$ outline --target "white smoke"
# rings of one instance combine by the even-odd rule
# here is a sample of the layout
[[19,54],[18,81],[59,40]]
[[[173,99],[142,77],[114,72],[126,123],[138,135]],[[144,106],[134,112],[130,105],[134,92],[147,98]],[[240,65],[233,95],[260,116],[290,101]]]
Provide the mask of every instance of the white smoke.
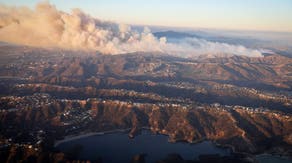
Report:
[[171,51],[177,55],[181,54],[185,54],[185,57],[194,57],[202,55],[206,57],[227,57],[235,55],[239,55],[251,57],[263,57],[262,53],[267,51],[263,49],[258,50],[247,48],[241,45],[233,45],[225,43],[213,42],[202,39],[194,38],[186,38],[182,40],[180,40],[174,44],[167,44],[166,47],[169,51]]
[[221,55],[243,55],[253,57],[259,57],[263,55],[260,50],[249,49],[242,46],[211,42],[201,39],[190,38],[182,40],[178,43],[169,43],[165,37],[159,39],[154,36],[148,28],[145,28],[143,32],[139,32],[132,30],[130,26],[103,21],[92,17],[84,13],[78,9],[73,9],[71,13],[68,13],[57,10],[56,7],[46,2],[37,4],[34,10],[23,7],[14,7],[0,6],[0,41],[33,46],[44,47],[55,47],[73,50],[89,50],[98,51],[105,54],[117,54],[141,51],[148,52],[161,52],[186,57],[196,57],[202,55],[216,56]]

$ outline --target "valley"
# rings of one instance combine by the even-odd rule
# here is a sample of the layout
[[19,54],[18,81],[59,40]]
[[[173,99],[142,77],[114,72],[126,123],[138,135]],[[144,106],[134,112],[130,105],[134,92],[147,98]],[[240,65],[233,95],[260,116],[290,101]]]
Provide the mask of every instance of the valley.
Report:
[[[158,53],[138,53],[118,55],[82,54],[77,52],[21,47],[25,53],[21,53],[7,46],[5,51],[12,51],[2,58],[7,59],[9,64],[1,64],[0,79],[1,96],[0,101],[1,156],[2,162],[17,157],[25,160],[35,156],[43,155],[53,160],[71,159],[62,153],[53,150],[55,142],[69,136],[95,132],[103,132],[120,129],[129,129],[129,137],[134,139],[145,127],[154,133],[167,135],[170,142],[185,142],[194,143],[209,140],[221,146],[230,147],[235,153],[248,154],[270,153],[291,156],[292,132],[291,99],[291,58],[275,54],[257,58],[252,58],[237,56],[226,58],[204,58],[197,60],[189,58],[180,58]],[[13,150],[25,152],[18,155]]]

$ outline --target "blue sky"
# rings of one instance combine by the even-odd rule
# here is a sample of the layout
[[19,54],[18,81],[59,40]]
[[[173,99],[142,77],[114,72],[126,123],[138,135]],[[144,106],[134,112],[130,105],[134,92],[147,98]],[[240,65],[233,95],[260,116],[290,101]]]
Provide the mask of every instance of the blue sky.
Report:
[[[79,8],[93,16],[102,19],[120,22],[120,23],[149,25],[156,25],[182,27],[206,28],[227,29],[254,30],[277,31],[287,31],[292,32],[292,0],[50,0],[49,2],[55,5],[58,9],[70,12],[70,8]],[[19,6],[22,5],[34,7],[38,0],[0,0],[0,4],[15,5]]]

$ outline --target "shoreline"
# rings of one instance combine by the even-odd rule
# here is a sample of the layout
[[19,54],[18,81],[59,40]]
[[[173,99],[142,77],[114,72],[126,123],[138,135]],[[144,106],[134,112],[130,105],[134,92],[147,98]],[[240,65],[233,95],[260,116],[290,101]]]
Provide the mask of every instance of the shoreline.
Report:
[[63,143],[68,142],[70,141],[79,139],[88,137],[93,136],[103,135],[117,132],[125,132],[131,130],[131,128],[126,128],[128,129],[118,129],[106,131],[96,132],[90,132],[82,133],[74,135],[68,135],[63,138],[65,139],[57,140],[54,142],[54,146],[55,148],[59,145]]
[[[74,135],[68,135],[63,138],[65,139],[58,140],[54,142],[54,146],[55,148],[59,145],[70,141],[88,137],[93,136],[99,136],[103,135],[108,134],[119,132],[130,132],[132,128],[127,128],[125,129],[118,129],[105,131],[95,132],[86,132]],[[281,158],[290,160],[292,158],[289,156],[277,154],[266,153],[266,152],[258,154],[252,154],[244,152],[240,152],[236,151],[234,146],[229,144],[224,145],[216,142],[217,141],[212,140],[208,140],[204,138],[200,140],[192,142],[189,142],[185,140],[182,140],[181,142],[185,142],[191,144],[196,144],[204,141],[208,141],[212,142],[215,146],[222,148],[229,148],[230,150],[230,154],[242,154],[251,157],[255,158],[258,156],[269,155],[273,156],[277,156]],[[148,127],[141,127],[142,130],[147,130],[151,131],[152,130]],[[177,140],[174,142],[169,141],[169,143],[177,143],[181,140]],[[169,138],[169,135],[157,132],[161,135],[168,136]]]

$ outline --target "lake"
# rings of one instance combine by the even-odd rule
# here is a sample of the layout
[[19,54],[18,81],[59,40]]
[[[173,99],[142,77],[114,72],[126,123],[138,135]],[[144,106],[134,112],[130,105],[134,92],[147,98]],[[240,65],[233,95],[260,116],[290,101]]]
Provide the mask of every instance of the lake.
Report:
[[258,155],[257,154],[256,159],[259,163],[291,163],[292,161],[292,160],[286,157],[283,157],[275,155],[265,154],[260,154],[262,155]]
[[132,157],[138,154],[146,154],[145,160],[149,163],[161,159],[165,158],[169,154],[176,153],[181,155],[185,159],[190,159],[192,160],[203,154],[218,154],[222,156],[230,155],[231,151],[230,149],[217,147],[212,142],[208,141],[204,141],[196,144],[184,143],[183,142],[173,143],[168,142],[168,137],[164,135],[154,134],[148,130],[143,130],[141,134],[136,136],[134,139],[129,139],[127,133],[120,132],[102,135],[96,135],[72,140],[58,144],[57,147],[60,150],[64,152],[72,150],[72,148],[78,148],[80,152],[77,155],[75,152],[74,156],[79,159],[94,160],[98,158],[102,158],[103,162],[111,163],[130,162]]

